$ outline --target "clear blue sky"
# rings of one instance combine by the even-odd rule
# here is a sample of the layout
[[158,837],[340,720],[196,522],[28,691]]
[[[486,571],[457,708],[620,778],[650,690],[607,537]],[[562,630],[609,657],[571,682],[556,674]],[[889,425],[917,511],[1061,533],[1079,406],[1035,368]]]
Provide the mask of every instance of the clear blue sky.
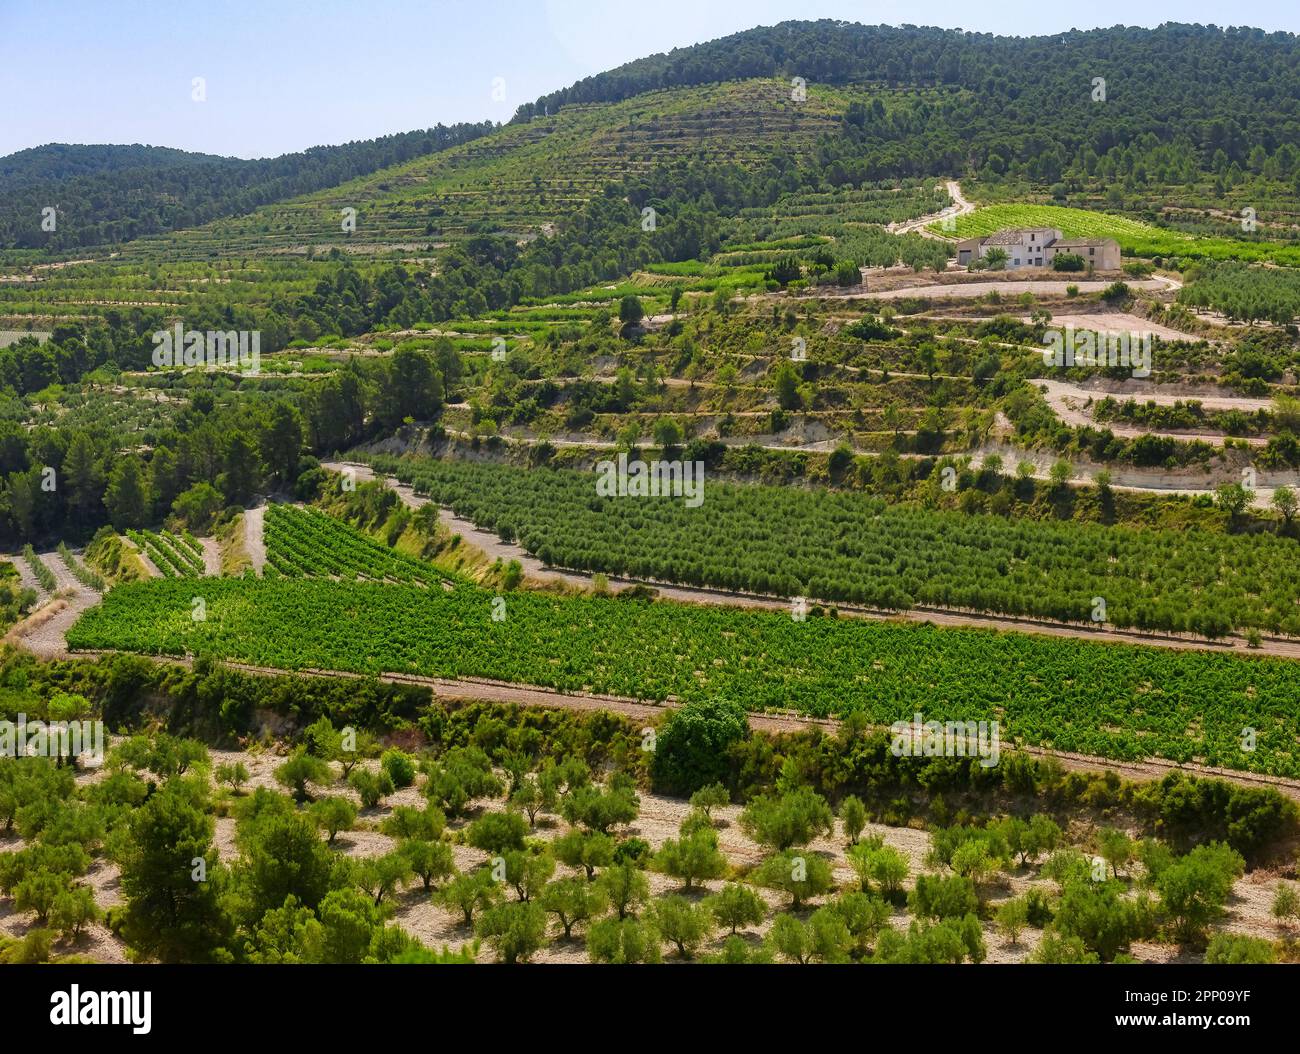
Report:
[[[141,143],[247,157],[263,156],[464,120],[508,120],[519,103],[637,57],[784,20],[828,17],[874,24],[920,23],[1003,34],[1030,35],[1121,24],[1156,25],[1168,21],[1300,31],[1300,6],[1293,0],[1237,0],[1233,3],[1106,0],[1068,5],[1031,0],[886,0],[870,3],[841,0],[278,0],[0,0],[0,90],[5,112],[0,124],[0,155],[48,142]],[[194,77],[206,78],[207,102],[191,101]],[[505,101],[493,100],[493,79],[504,79]]]

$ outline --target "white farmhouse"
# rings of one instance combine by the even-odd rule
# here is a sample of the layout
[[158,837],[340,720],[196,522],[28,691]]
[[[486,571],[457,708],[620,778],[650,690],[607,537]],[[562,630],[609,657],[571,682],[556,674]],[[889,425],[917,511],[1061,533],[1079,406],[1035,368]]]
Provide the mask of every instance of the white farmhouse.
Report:
[[990,249],[999,248],[1006,251],[1006,269],[1037,268],[1051,268],[1056,254],[1074,254],[1083,258],[1085,266],[1091,265],[1094,270],[1105,271],[1118,270],[1120,266],[1120,247],[1114,239],[1066,239],[1062,231],[1054,228],[1038,227],[1002,230],[987,236],[967,239],[957,243],[957,263],[962,266],[968,266],[975,260],[985,257]]

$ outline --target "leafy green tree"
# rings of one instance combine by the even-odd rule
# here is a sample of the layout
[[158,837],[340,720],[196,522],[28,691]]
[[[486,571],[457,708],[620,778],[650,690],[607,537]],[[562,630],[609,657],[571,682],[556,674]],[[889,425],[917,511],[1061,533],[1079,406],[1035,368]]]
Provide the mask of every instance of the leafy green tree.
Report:
[[192,485],[175,499],[172,506],[173,513],[193,531],[198,534],[205,534],[211,529],[217,515],[225,504],[224,496],[209,483],[201,481]]
[[791,914],[783,913],[777,915],[768,934],[768,941],[779,955],[787,961],[799,964],[806,964],[812,961],[813,953],[813,945],[812,936],[808,928]]
[[502,793],[503,785],[493,772],[490,758],[479,747],[457,747],[450,750],[437,761],[430,764],[427,770],[428,777],[425,788],[425,794],[449,816],[459,816],[471,801],[481,798],[494,797]]
[[93,514],[100,502],[103,489],[103,473],[90,436],[85,431],[77,431],[73,435],[65,453],[60,475],[60,482],[70,511],[80,522],[93,522],[97,517]]
[[58,897],[70,888],[71,876],[41,871],[32,871],[14,886],[14,904],[17,910],[35,912],[37,924],[43,927],[49,922],[50,914]]
[[759,924],[766,918],[767,907],[761,896],[746,884],[730,883],[725,885],[715,894],[707,898],[704,903],[712,912],[719,925],[727,929],[734,935],[740,927]]
[[313,802],[309,811],[314,822],[327,836],[327,844],[333,845],[338,832],[352,830],[355,825],[357,817],[357,806],[349,799],[342,797],[324,797]]
[[902,853],[892,847],[861,842],[850,848],[848,855],[850,863],[858,873],[862,891],[869,892],[873,881],[883,898],[892,902],[900,897],[903,883],[910,871],[907,859]]
[[692,959],[698,949],[710,936],[714,923],[713,917],[706,907],[693,903],[680,895],[671,895],[655,899],[649,910],[650,920],[662,940],[674,946],[680,959]]
[[730,804],[730,794],[723,783],[715,783],[700,788],[691,795],[689,801],[692,809],[701,811],[706,817],[711,817],[711,810]]
[[784,850],[765,860],[754,873],[754,880],[762,886],[786,892],[791,896],[793,909],[798,910],[806,900],[819,896],[833,888],[834,884],[831,867],[822,857],[806,851]]
[[1300,895],[1294,885],[1284,882],[1279,882],[1276,888],[1272,909],[1273,916],[1283,924],[1287,924],[1293,921],[1300,922]]
[[588,958],[595,963],[623,964],[634,963],[658,963],[662,961],[659,936],[651,923],[630,917],[604,919],[594,922],[588,927],[587,942]]
[[930,918],[937,919],[960,918],[968,914],[978,914],[979,903],[974,884],[969,878],[960,876],[919,875],[908,900],[911,911],[919,918]]
[[850,795],[843,800],[840,805],[840,818],[847,841],[850,846],[857,844],[858,840],[866,824],[867,815],[865,806],[860,799],[855,796]]
[[591,785],[579,787],[567,794],[560,804],[561,814],[569,823],[582,826],[591,831],[607,833],[611,827],[632,822],[638,814],[640,802],[633,781],[623,773],[615,773],[606,789]]
[[649,882],[644,872],[631,862],[621,862],[606,867],[596,880],[597,886],[605,896],[621,921],[636,913],[648,900],[650,895]]
[[1209,843],[1195,848],[1163,869],[1153,880],[1159,894],[1162,913],[1168,918],[1173,936],[1182,943],[1195,945],[1201,942],[1210,923],[1222,916],[1233,882],[1244,871],[1244,860],[1237,852],[1220,843]]
[[410,756],[399,750],[391,749],[384,752],[380,760],[381,769],[388,775],[395,789],[400,789],[411,786],[414,782],[416,771],[415,765]]
[[[213,821],[198,808],[190,795],[169,785],[161,788],[130,814],[118,856],[124,907],[114,912],[114,922],[126,943],[141,955],[168,963],[210,961],[232,936],[232,925],[221,905],[219,890],[221,879],[216,852],[212,845]],[[311,843],[323,853],[328,852],[310,831]],[[196,871],[197,861],[202,863],[202,872]]]
[[494,856],[503,854],[508,850],[522,850],[527,832],[527,826],[523,816],[512,811],[486,813],[472,822],[466,830],[466,843]]
[[827,909],[835,912],[843,922],[849,936],[849,953],[859,957],[864,956],[881,931],[888,926],[891,913],[890,906],[880,898],[857,890],[842,894],[828,905]]
[[295,800],[303,803],[309,799],[308,782],[322,785],[328,783],[332,778],[332,774],[327,763],[300,749],[274,770],[277,782],[292,790]]
[[682,880],[685,889],[689,891],[695,882],[721,877],[727,870],[727,861],[718,848],[718,835],[710,828],[696,831],[677,840],[671,839],[666,841],[655,858],[655,866],[665,873]]
[[629,293],[621,299],[619,309],[619,319],[625,325],[637,325],[644,317],[644,310],[638,297]]
[[539,904],[526,901],[518,901],[491,906],[483,911],[475,927],[476,934],[497,950],[498,960],[505,963],[526,962],[545,946],[547,925],[546,912]]
[[215,775],[218,782],[227,784],[238,794],[242,786],[247,783],[250,777],[249,771],[242,761],[238,761],[231,763],[223,763],[216,766]]
[[562,929],[563,938],[570,941],[575,924],[586,922],[603,914],[608,908],[608,899],[602,889],[581,877],[574,876],[562,878],[548,884],[543,890],[537,901],[547,913],[555,915]]
[[406,838],[398,843],[397,850],[407,861],[413,874],[420,878],[426,892],[430,891],[434,883],[444,879],[454,873],[454,860],[451,846],[445,842],[426,840],[415,838]]
[[505,882],[513,887],[519,900],[528,901],[539,895],[551,878],[555,870],[555,860],[548,852],[532,853],[519,850],[512,850],[505,853],[503,858],[505,866]]
[[302,417],[297,408],[286,402],[278,401],[272,405],[270,414],[262,430],[260,443],[263,460],[272,474],[283,484],[291,484],[296,478],[296,470],[304,443],[304,431]]
[[520,810],[527,815],[530,827],[535,827],[539,813],[554,810],[557,800],[557,796],[553,788],[546,786],[535,774],[526,775],[509,797],[509,803],[512,807]]
[[825,799],[808,787],[801,787],[780,796],[765,795],[754,798],[740,816],[742,830],[761,844],[780,851],[799,845],[805,845],[819,835],[832,833],[834,824],[833,814]]
[[597,832],[588,832],[574,829],[552,842],[552,852],[559,861],[571,867],[584,869],[588,882],[594,878],[596,869],[607,867],[615,861],[615,842],[611,836]]
[[1206,950],[1205,961],[1206,965],[1265,964],[1271,964],[1277,962],[1277,954],[1274,945],[1266,939],[1240,934],[1218,932],[1211,938]]
[[1136,848],[1134,842],[1124,832],[1111,828],[1105,828],[1098,833],[1098,845],[1101,857],[1110,865],[1115,878],[1120,878],[1120,868],[1126,866],[1136,857]]
[[1228,514],[1230,524],[1235,525],[1251,501],[1252,493],[1239,483],[1225,483],[1216,488],[1215,499],[1217,506]]
[[800,377],[795,367],[787,360],[781,360],[776,365],[773,372],[773,382],[777,401],[780,408],[785,411],[791,411],[799,409],[803,404],[802,396],[799,390]]
[[256,444],[245,431],[235,430],[227,439],[223,457],[223,471],[217,481],[221,491],[229,501],[237,505],[246,505],[252,500],[260,484],[260,466]]
[[1103,962],[1113,961],[1118,954],[1127,951],[1131,943],[1148,933],[1150,928],[1150,912],[1147,904],[1123,898],[1123,889],[1118,883],[1074,880],[1065,887],[1057,912],[1055,925],[1062,935],[1079,937],[1087,949],[1097,953]]
[[357,792],[364,808],[372,808],[378,806],[386,796],[393,793],[395,789],[387,772],[381,770],[375,772],[362,768],[355,768],[348,777],[348,784]]
[[1020,935],[1028,924],[1028,903],[1022,898],[1014,898],[1001,903],[996,912],[996,924],[998,928],[1007,938],[1012,946],[1018,945]]
[[1294,489],[1285,486],[1275,488],[1271,501],[1272,506],[1283,516],[1284,525],[1289,527],[1297,512],[1300,507],[1300,502]]
[[656,747],[652,762],[652,772],[656,787],[670,794],[691,794],[703,787],[724,782],[729,772],[729,754],[733,746],[749,735],[748,715],[738,703],[721,700],[688,703],[670,714],[656,736]]
[[353,876],[355,884],[373,899],[373,903],[378,907],[388,897],[396,893],[412,874],[412,866],[409,858],[397,849],[378,857],[370,857],[354,862]]
[[75,942],[79,939],[86,926],[99,920],[103,914],[96,904],[93,891],[88,886],[76,885],[56,895],[49,916],[51,924],[68,941]]
[[104,500],[110,523],[119,531],[141,527],[147,522],[151,503],[145,485],[138,458],[129,455],[116,460],[111,472]]
[[428,803],[423,809],[407,806],[396,806],[382,822],[380,828],[381,832],[397,839],[430,841],[438,841],[442,836],[446,826],[446,819],[440,810]]
[[1099,956],[1086,948],[1082,939],[1076,936],[1060,934],[1049,928],[1044,933],[1041,941],[1031,957],[1031,961],[1041,964],[1058,965],[1078,965],[1095,964],[1100,961]]
[[445,909],[462,913],[464,920],[464,926],[473,926],[474,914],[498,902],[501,898],[499,885],[493,879],[489,870],[485,868],[480,868],[472,872],[460,874],[433,893],[433,900]]

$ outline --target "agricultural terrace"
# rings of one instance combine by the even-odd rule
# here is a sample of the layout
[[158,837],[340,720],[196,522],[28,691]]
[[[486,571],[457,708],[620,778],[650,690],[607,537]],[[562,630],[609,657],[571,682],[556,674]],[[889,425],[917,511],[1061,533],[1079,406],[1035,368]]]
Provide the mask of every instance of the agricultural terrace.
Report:
[[831,490],[706,482],[704,506],[693,509],[673,500],[635,501],[597,496],[594,476],[582,472],[426,459],[379,459],[375,465],[478,525],[495,531],[553,566],[790,597],[796,595],[900,610],[915,606],[949,607],[1087,623],[1093,619],[1097,596],[1106,600],[1106,620],[1115,626],[1193,632],[1213,637],[1250,627],[1300,636],[1300,565],[1292,558],[1295,540],[1271,534],[1237,535],[1205,530],[1160,530],[1071,522],[1016,520],[889,503],[866,495]]
[[[507,595],[502,619],[492,593],[469,587],[446,592],[393,584],[247,578],[205,581],[206,621],[191,619],[193,586],[170,579],[118,586],[68,632],[69,647],[171,655],[198,654],[289,670],[313,669],[480,678],[653,700],[733,699],[753,710],[793,709],[813,716],[862,712],[873,722],[889,723],[920,711],[935,719],[999,719],[1009,740],[1122,759],[1153,756],[1300,777],[1295,737],[1300,733],[1300,666],[1292,662],[994,632],[821,617],[795,621],[787,613],[589,596],[565,597],[526,592]],[[1258,730],[1257,750],[1241,750],[1244,726]]]
[[351,581],[360,580],[400,583],[427,587],[445,585],[450,588],[449,575],[427,563],[409,557],[354,531],[331,516],[314,509],[276,504],[268,506],[264,515],[264,536],[267,560],[266,575],[290,578],[325,577]]

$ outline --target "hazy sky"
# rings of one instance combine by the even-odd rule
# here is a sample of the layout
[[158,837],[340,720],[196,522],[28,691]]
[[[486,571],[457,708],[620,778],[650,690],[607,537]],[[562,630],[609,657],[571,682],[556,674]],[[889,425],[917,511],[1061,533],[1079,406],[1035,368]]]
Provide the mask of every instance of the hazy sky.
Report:
[[[252,158],[464,120],[508,120],[520,103],[637,57],[784,20],[828,17],[877,24],[924,23],[975,31],[1030,35],[1121,24],[1156,25],[1168,21],[1300,31],[1300,6],[1292,0],[1238,0],[1233,3],[1098,0],[1078,6],[1019,0],[937,0],[867,3],[832,0],[358,0],[0,0],[0,98],[5,99],[0,128],[0,155],[48,142],[143,143]],[[206,102],[192,100],[195,77],[206,79]],[[504,102],[493,99],[494,78],[504,79]]]

